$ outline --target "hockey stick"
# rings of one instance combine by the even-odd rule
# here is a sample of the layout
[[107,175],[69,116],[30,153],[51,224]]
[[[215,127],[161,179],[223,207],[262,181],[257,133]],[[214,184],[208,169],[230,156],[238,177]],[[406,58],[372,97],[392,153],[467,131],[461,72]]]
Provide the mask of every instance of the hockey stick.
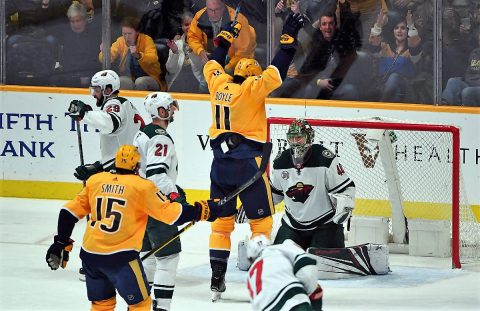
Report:
[[[81,166],[85,166],[84,165],[83,146],[82,141],[80,125],[80,121],[78,120],[76,120],[76,127],[78,142],[79,151],[80,161]],[[85,179],[83,182],[83,186],[85,187],[86,183]]]
[[242,2],[243,4],[243,0],[240,0],[238,4],[237,5],[234,16],[232,23],[233,24],[235,24],[237,22],[238,14],[240,13]]
[[[272,143],[268,142],[264,144],[262,151],[262,157],[260,165],[258,170],[251,178],[228,195],[226,196],[218,202],[218,205],[221,206],[225,204],[234,198],[240,193],[249,187],[261,177],[265,171],[268,165],[269,160],[272,147]],[[172,237],[164,243],[153,249],[143,256],[141,258],[142,261],[161,250],[167,246],[176,239],[184,232],[194,225],[196,223],[192,221],[180,230]]]

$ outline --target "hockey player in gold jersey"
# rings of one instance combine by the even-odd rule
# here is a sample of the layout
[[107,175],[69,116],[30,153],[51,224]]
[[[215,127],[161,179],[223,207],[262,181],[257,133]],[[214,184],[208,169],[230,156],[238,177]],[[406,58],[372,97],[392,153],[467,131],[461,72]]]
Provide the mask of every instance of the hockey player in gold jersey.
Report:
[[129,306],[129,310],[151,310],[150,289],[139,256],[148,216],[169,224],[179,225],[187,222],[204,220],[211,221],[227,213],[212,200],[195,202],[195,206],[168,200],[156,187],[154,183],[135,174],[139,165],[140,155],[135,146],[122,145],[115,156],[115,173],[101,172],[90,177],[82,191],[71,201],[66,204],[59,214],[57,234],[54,238],[54,242],[47,251],[46,260],[51,270],[56,270],[60,267],[65,268],[74,242],[70,237],[76,222],[90,214],[83,240],[80,256],[85,272],[88,298],[92,303],[91,311],[114,310],[116,291],[123,297]]
[[[264,71],[255,59],[241,59],[235,67],[233,77],[225,72],[225,62],[228,50],[231,44],[241,31],[241,25],[234,21],[224,26],[216,39],[217,47],[213,52],[211,58],[204,67],[204,74],[210,93],[212,116],[212,124],[209,131],[214,158],[212,164],[210,193],[211,197],[222,197],[248,180],[258,171],[262,149],[267,137],[265,99],[270,93],[281,85],[295,53],[296,39],[299,30],[303,25],[303,15],[292,14],[285,21],[280,42],[280,48],[270,64]],[[271,232],[273,205],[272,196],[266,173],[262,177],[238,195],[248,218],[253,237],[263,234],[269,237]],[[231,245],[230,235],[234,228],[234,216],[218,218],[212,225],[209,245],[212,274],[211,284],[212,300],[216,301],[225,290],[225,276]],[[237,200],[233,199],[223,206],[228,209],[234,208]]]

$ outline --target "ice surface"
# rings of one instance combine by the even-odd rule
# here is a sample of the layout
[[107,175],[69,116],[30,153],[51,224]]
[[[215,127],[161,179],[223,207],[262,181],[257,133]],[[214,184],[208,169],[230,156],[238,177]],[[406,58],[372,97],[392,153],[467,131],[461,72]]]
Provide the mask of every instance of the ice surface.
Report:
[[[52,241],[56,228],[58,212],[65,201],[4,198],[0,198],[0,310],[89,310],[90,305],[86,297],[85,283],[78,281],[78,268],[82,265],[78,256],[85,222],[78,223],[72,237],[76,242],[66,270],[51,271],[45,261],[45,253]],[[390,262],[392,273],[384,276],[373,276],[339,280],[326,280],[321,282],[325,292],[324,301],[324,310],[330,311],[341,310],[480,310],[480,265],[465,265],[463,270],[451,270],[449,258],[421,258],[404,255],[390,255]],[[209,223],[198,223],[182,235],[182,249],[172,310],[226,310],[231,311],[251,309],[245,284],[245,273],[235,269],[236,249],[237,242],[245,237],[248,231],[248,225],[238,225],[232,237],[232,253],[227,274],[227,290],[223,295],[224,299],[216,303],[211,303],[209,290],[210,274],[208,252]],[[121,297],[117,297],[117,310],[126,310],[127,308]]]

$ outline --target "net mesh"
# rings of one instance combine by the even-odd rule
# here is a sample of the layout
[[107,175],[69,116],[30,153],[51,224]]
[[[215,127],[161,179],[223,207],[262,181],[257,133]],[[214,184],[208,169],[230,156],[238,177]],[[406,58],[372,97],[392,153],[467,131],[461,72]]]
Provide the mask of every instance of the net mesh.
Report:
[[[400,193],[404,214],[407,220],[414,219],[420,219],[438,221],[452,221],[452,145],[453,135],[449,132],[442,132],[402,130],[394,130],[387,133],[392,143],[393,154],[398,172]],[[392,209],[386,175],[382,163],[382,155],[379,151],[378,140],[371,139],[384,131],[361,128],[347,128],[330,126],[323,126],[312,121],[310,123],[315,132],[315,143],[320,143],[333,152],[339,157],[339,161],[356,184],[356,193],[354,215],[365,217],[392,217]],[[480,260],[480,225],[467,201],[462,180],[460,182],[460,259],[463,263]],[[270,127],[270,138],[273,144],[272,157],[276,156],[287,148],[286,133],[288,129],[288,124],[278,124],[272,123]],[[276,215],[273,232],[278,230],[280,216]],[[390,228],[392,234],[392,221],[389,221]],[[282,214],[282,205],[278,209]]]

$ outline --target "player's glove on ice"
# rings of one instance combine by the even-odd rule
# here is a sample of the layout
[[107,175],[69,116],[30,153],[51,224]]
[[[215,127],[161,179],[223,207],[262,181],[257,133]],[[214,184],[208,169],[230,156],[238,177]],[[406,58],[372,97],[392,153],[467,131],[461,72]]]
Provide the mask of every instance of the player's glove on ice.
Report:
[[96,163],[78,166],[75,170],[74,176],[78,179],[82,181],[86,181],[89,177],[99,172],[103,171],[103,165],[98,161],[94,162]]
[[222,26],[220,30],[220,32],[215,39],[215,44],[219,45],[223,45],[227,47],[229,47],[232,43],[234,39],[238,38],[240,31],[242,27],[240,23],[239,23],[235,21],[234,22],[228,23]]
[[46,255],[46,261],[48,265],[52,270],[56,270],[60,267],[65,268],[69,259],[69,253],[73,247],[73,239],[61,237],[57,235],[54,238],[54,242],[49,248]]
[[323,291],[321,286],[319,285],[318,285],[314,292],[309,295],[309,298],[311,302],[311,305],[313,310],[322,310],[322,305]]
[[69,116],[78,121],[82,120],[85,115],[86,112],[92,110],[92,107],[79,100],[72,100],[68,108]]
[[280,45],[282,49],[288,49],[295,48],[297,41],[297,36],[299,31],[304,25],[304,15],[297,13],[295,14],[291,13],[286,19],[283,26],[282,33],[280,40]]

